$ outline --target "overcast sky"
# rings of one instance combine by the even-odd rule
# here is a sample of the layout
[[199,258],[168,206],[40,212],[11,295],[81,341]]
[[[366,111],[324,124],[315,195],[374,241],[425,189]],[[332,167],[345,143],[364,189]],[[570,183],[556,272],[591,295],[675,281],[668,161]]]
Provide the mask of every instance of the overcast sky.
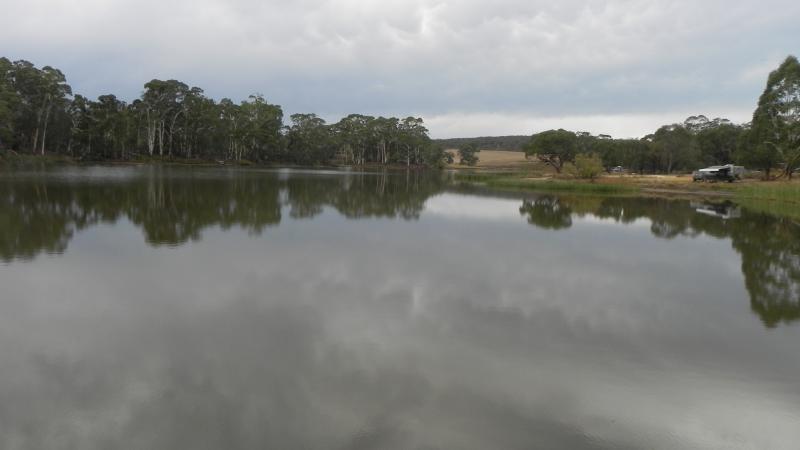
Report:
[[490,0],[177,0],[0,0],[0,55],[57,67],[64,71],[75,92],[92,97],[111,92],[128,101],[140,95],[144,81],[174,78],[203,89],[213,98],[245,99],[251,93],[263,93],[269,101],[282,105],[286,114],[313,111],[331,121],[353,111],[372,115],[423,116],[433,137],[523,134],[558,127],[624,137],[642,136],[665,123],[679,122],[692,113],[727,117],[735,121],[748,121],[768,74],[788,54],[800,54],[800,0]]

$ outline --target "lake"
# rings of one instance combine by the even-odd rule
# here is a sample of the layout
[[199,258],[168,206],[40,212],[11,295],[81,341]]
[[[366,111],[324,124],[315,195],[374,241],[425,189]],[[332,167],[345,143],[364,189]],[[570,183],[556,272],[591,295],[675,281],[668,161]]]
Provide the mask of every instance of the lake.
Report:
[[0,449],[311,449],[796,448],[800,439],[800,223],[756,212],[729,202],[497,193],[452,183],[448,174],[150,167],[76,167],[32,172],[0,171]]

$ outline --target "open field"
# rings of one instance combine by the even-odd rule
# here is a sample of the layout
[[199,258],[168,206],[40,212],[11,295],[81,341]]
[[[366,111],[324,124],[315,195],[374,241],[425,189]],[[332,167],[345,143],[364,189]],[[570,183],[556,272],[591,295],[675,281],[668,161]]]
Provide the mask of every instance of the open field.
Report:
[[567,168],[560,176],[553,169],[534,159],[526,160],[523,153],[503,151],[483,151],[478,154],[480,161],[475,167],[468,167],[457,164],[450,165],[451,168],[464,169],[456,178],[461,181],[489,186],[494,188],[511,190],[546,191],[558,191],[582,193],[613,194],[632,194],[666,196],[690,196],[723,197],[751,203],[761,203],[772,208],[779,204],[788,205],[792,210],[800,208],[800,180],[766,182],[754,179],[747,179],[733,183],[702,183],[694,182],[690,174],[666,175],[605,174],[592,182],[571,177]]
[[455,163],[447,166],[451,168],[468,169],[516,170],[528,170],[537,168],[541,168],[542,164],[532,159],[526,159],[524,152],[493,150],[482,150],[477,153],[479,160],[476,166],[469,166],[458,164],[459,158],[458,151],[454,149],[448,150],[453,155]]

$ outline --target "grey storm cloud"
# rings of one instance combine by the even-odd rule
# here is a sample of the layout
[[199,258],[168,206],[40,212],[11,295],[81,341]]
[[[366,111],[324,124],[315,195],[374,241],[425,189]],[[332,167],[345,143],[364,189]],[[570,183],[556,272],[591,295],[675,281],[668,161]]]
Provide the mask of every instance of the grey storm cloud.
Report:
[[62,68],[76,92],[91,96],[112,92],[129,101],[139,95],[145,82],[153,78],[173,78],[204,88],[210,97],[241,99],[258,91],[290,113],[312,111],[332,120],[350,112],[424,116],[434,136],[516,133],[524,134],[552,126],[638,136],[667,121],[679,121],[689,114],[724,115],[740,121],[747,120],[768,74],[786,55],[800,51],[800,3],[789,0],[736,1],[576,0],[550,1],[528,0],[380,0],[311,0],[289,1],[222,0],[166,1],[144,0],[0,0],[0,55]]

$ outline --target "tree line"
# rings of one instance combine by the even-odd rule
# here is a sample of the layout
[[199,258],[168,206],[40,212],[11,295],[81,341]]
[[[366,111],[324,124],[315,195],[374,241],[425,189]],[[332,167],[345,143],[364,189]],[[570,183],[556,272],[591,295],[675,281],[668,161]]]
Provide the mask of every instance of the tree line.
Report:
[[526,135],[508,135],[506,136],[488,136],[465,138],[458,138],[436,139],[434,141],[440,144],[446,149],[459,149],[466,145],[471,144],[480,149],[491,150],[518,151],[523,151],[526,143],[530,140],[530,136]]
[[281,106],[270,103],[260,94],[237,103],[227,98],[217,101],[206,96],[201,88],[189,86],[177,80],[152,80],[146,83],[140,98],[128,103],[111,94],[99,96],[95,101],[73,92],[62,71],[49,66],[39,68],[25,60],[12,61],[0,57],[0,148],[20,153],[65,155],[80,160],[127,160],[140,158],[197,159],[226,161],[312,165],[328,163],[441,166],[447,157],[441,146],[431,140],[421,117],[391,118],[352,114],[331,125],[315,114],[292,114],[286,126]]
[[769,76],[765,89],[760,98],[751,122],[743,124],[735,124],[726,119],[718,118],[712,120],[703,115],[689,117],[683,123],[667,125],[640,139],[615,139],[608,135],[594,135],[584,132],[573,132],[562,129],[545,131],[531,136],[524,148],[527,154],[536,157],[560,173],[567,163],[574,164],[578,155],[592,154],[599,158],[607,171],[619,166],[638,173],[662,173],[685,172],[704,166],[735,163],[763,171],[765,178],[770,178],[777,168],[780,175],[789,178],[800,166],[800,64],[795,56],[790,56]]
[[655,132],[640,139],[615,139],[608,135],[595,135],[585,132],[573,132],[562,129],[545,131],[532,136],[525,149],[528,155],[534,156],[560,173],[567,163],[574,164],[581,155],[593,154],[600,158],[605,169],[610,171],[614,167],[620,166],[637,173],[667,173],[687,171],[707,165],[726,164],[736,161],[737,152],[748,126],[735,124],[726,119],[709,119],[704,115],[690,117],[681,124],[664,125]]

